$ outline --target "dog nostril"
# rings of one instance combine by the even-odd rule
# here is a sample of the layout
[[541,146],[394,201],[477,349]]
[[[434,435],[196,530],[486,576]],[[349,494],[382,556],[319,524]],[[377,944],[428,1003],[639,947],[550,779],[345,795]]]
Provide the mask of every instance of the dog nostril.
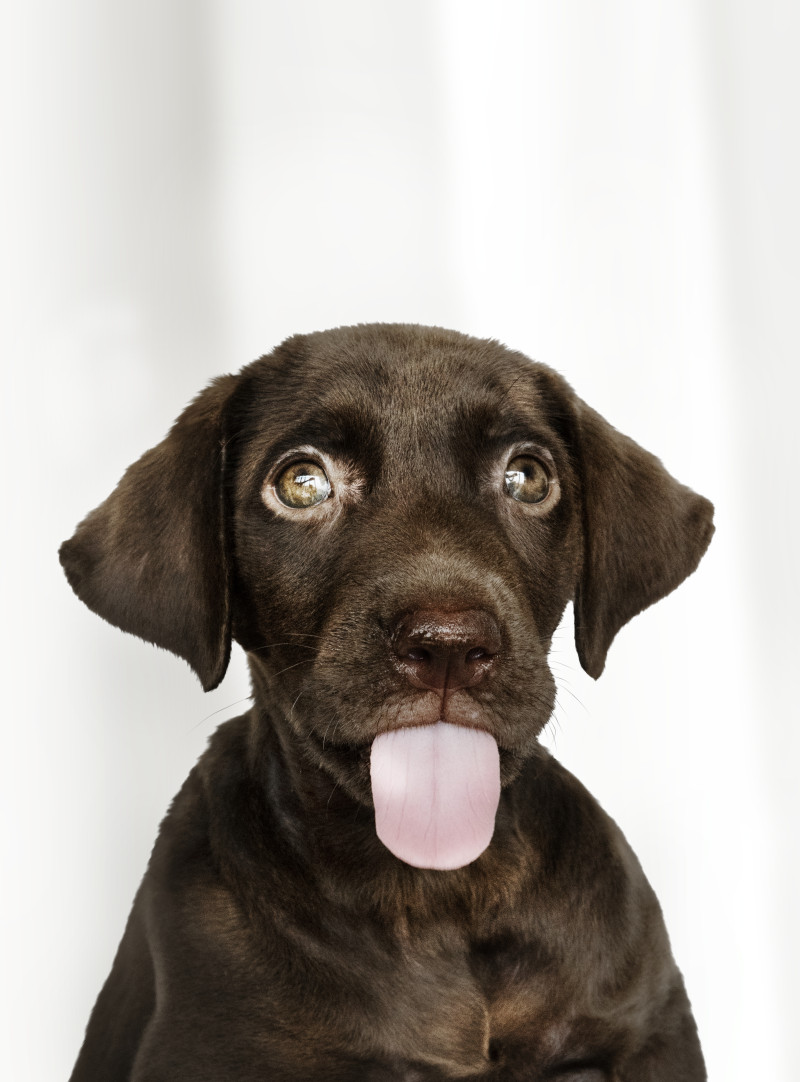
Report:
[[430,660],[430,654],[426,649],[411,647],[405,653],[405,657],[409,660],[419,662],[424,662]]
[[485,649],[480,647],[476,647],[467,652],[465,660],[469,662],[477,661],[489,656],[488,651]]

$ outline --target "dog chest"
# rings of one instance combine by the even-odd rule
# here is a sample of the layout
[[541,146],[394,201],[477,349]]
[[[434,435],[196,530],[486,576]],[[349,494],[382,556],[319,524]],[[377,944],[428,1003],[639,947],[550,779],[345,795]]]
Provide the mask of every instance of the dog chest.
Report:
[[[339,995],[349,986],[351,1006],[360,1001],[362,1010],[349,1013],[350,1038],[342,1052],[358,1052],[383,1064],[407,1064],[408,1078],[417,1078],[414,1065],[428,1067],[435,1078],[536,1078],[541,1067],[575,1060],[592,1047],[596,1026],[585,1017],[576,1024],[573,1014],[578,1002],[565,1003],[563,989],[572,984],[558,966],[553,966],[539,948],[509,939],[475,946],[460,927],[443,924],[434,929],[413,933],[387,947],[364,928],[357,972],[339,959]],[[406,1078],[401,1067],[397,1078]],[[364,982],[358,992],[353,985]]]
[[479,1074],[488,1066],[491,1022],[487,997],[471,970],[467,954],[455,936],[444,936],[440,933],[410,944],[385,972],[385,979],[373,987],[373,994],[377,992],[376,1010],[372,1038],[378,1051],[391,1057],[409,1058],[442,1070],[444,1076],[458,1077]]

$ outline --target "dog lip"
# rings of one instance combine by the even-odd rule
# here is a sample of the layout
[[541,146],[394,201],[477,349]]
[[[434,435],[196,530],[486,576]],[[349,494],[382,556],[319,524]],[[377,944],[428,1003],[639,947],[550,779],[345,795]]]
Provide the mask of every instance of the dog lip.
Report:
[[360,755],[370,748],[375,738],[384,733],[409,728],[420,728],[441,722],[486,732],[500,744],[500,739],[485,709],[471,697],[460,692],[455,692],[448,696],[444,702],[439,694],[433,691],[421,691],[406,701],[400,709],[393,709],[384,717],[379,717],[374,728],[365,736],[346,740],[337,739],[336,734],[326,735],[312,727],[307,731],[319,751],[323,753],[330,748],[343,753],[349,749],[356,755]]
[[383,733],[406,728],[426,727],[441,722],[486,732],[498,741],[498,735],[490,713],[485,707],[464,689],[460,689],[444,696],[433,690],[421,690],[407,700],[399,710],[392,710],[379,718],[373,738]]
[[449,724],[463,728],[472,729],[485,732],[496,740],[496,737],[486,725],[473,724],[467,721],[439,716],[435,722],[428,722],[424,721],[396,724],[385,726],[381,726],[369,741],[370,744],[379,736],[392,732],[408,729],[429,727],[432,724]]

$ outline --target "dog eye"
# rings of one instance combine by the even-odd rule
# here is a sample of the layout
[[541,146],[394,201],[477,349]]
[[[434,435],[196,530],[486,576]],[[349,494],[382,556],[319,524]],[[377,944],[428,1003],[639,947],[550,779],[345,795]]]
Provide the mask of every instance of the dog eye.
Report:
[[282,471],[275,482],[275,491],[281,502],[292,508],[306,508],[315,506],[327,499],[331,492],[331,486],[328,476],[319,464],[309,461],[302,461],[291,464]]
[[504,482],[505,491],[514,499],[526,503],[538,503],[544,500],[550,491],[550,477],[542,464],[536,459],[527,455],[520,455],[512,459],[506,468]]

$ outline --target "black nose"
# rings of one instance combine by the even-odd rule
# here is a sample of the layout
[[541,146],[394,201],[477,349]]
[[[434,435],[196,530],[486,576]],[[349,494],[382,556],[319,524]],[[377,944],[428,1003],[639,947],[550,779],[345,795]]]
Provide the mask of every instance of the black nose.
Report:
[[458,611],[420,610],[402,616],[396,623],[390,638],[394,665],[414,686],[441,691],[475,686],[492,673],[501,645],[500,630],[494,617],[486,610],[471,609]]

